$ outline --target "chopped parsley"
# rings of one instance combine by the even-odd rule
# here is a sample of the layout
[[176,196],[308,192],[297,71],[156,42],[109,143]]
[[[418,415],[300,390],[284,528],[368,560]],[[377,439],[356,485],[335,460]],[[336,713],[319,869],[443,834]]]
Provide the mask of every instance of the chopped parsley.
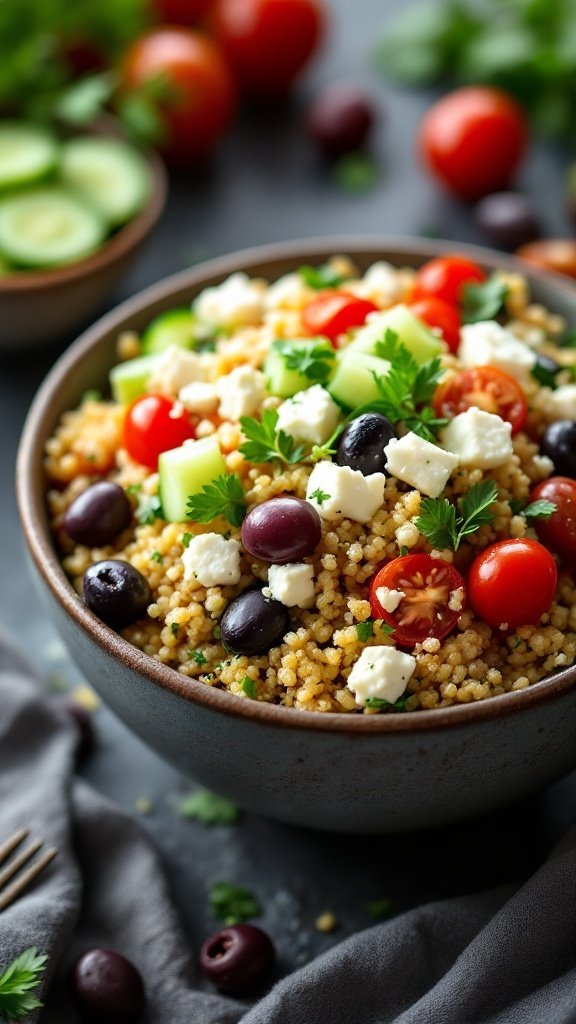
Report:
[[562,367],[558,367],[554,370],[550,368],[543,362],[536,362],[531,369],[531,374],[538,382],[541,385],[549,388],[555,390],[557,386],[556,381],[556,376]]
[[374,620],[369,617],[366,621],[356,623],[355,627],[358,639],[361,642],[365,642],[369,639],[374,636]]
[[180,799],[177,805],[177,812],[181,817],[195,819],[207,825],[222,824],[232,824],[238,821],[240,817],[240,810],[234,803],[225,798],[206,790],[201,790]]
[[127,493],[136,498],[137,504],[135,512],[135,517],[140,525],[152,525],[157,518],[162,518],[162,509],[160,497],[157,495],[149,495],[142,492],[142,484],[133,484],[126,488]]
[[170,625],[171,631],[174,636],[177,636],[179,632],[179,628],[180,628],[179,624],[173,621]]
[[205,485],[200,492],[189,496],[187,503],[188,510],[187,517],[196,522],[209,522],[220,516],[224,517],[234,526],[241,526],[247,512],[242,482],[238,474],[222,474],[209,484]]
[[181,541],[182,545],[185,549],[188,547],[193,536],[190,532],[185,532],[182,534]]
[[390,362],[388,373],[382,375],[372,372],[379,392],[378,399],[354,411],[353,418],[366,411],[380,412],[394,423],[403,422],[407,428],[433,444],[436,440],[434,431],[445,425],[446,420],[436,417],[430,403],[439,382],[445,371],[438,356],[419,365],[409,351],[399,340],[396,332],[387,329],[384,340],[377,342],[375,350],[377,356]]
[[272,347],[277,351],[288,370],[295,371],[314,383],[325,383],[330,376],[335,362],[335,352],[331,345],[322,339],[315,341],[274,341]]
[[245,675],[242,682],[242,689],[245,694],[251,699],[255,699],[256,695],[256,682],[247,675]]
[[348,277],[338,272],[329,264],[323,264],[316,267],[308,265],[303,265],[298,268],[298,273],[303,281],[311,288],[315,290],[319,290],[333,288],[338,288]]
[[400,551],[400,556],[405,556],[407,555],[409,550],[407,546],[401,546]]
[[508,286],[497,274],[493,274],[485,282],[465,284],[462,290],[462,319],[465,324],[494,319],[502,309],[508,293]]
[[152,551],[149,558],[157,563],[162,563],[163,559],[163,557],[160,552],[156,549]]
[[319,505],[321,505],[332,496],[329,493],[325,492],[318,488],[317,490],[311,493],[309,497],[315,499]]
[[520,499],[519,501],[511,500],[510,505],[513,515],[521,515],[527,518],[540,518],[549,519],[557,510],[557,504],[543,499],[539,499],[523,507],[523,503]]
[[377,710],[381,710],[406,711],[406,704],[409,698],[410,694],[405,694],[392,703],[387,701],[382,698],[374,697],[368,697],[365,703],[366,707]]
[[292,464],[299,462],[303,459],[305,451],[305,445],[297,446],[293,438],[282,430],[277,430],[278,412],[271,409],[263,410],[261,421],[248,417],[241,417],[240,426],[247,440],[240,446],[239,450],[249,462],[258,464],[277,460]]
[[493,480],[485,480],[473,486],[461,500],[459,510],[445,498],[438,499],[426,498],[421,505],[421,513],[414,523],[419,530],[436,548],[457,550],[463,538],[473,533],[481,526],[491,523],[495,515],[489,508],[498,498],[498,490]]
[[214,916],[229,926],[236,924],[254,917],[260,916],[262,909],[250,891],[240,886],[226,882],[217,882],[212,887],[209,893],[209,900]]
[[197,665],[204,665],[208,663],[206,658],[202,651],[197,649],[189,651],[189,656],[195,661]]
[[38,985],[48,959],[47,955],[39,955],[36,947],[30,947],[23,952],[5,968],[0,976],[0,1018],[9,1022],[19,1021],[36,1009],[41,1008],[43,1004],[31,993]]
[[81,404],[90,401],[102,401],[103,397],[102,393],[96,389],[89,389],[84,392],[81,397]]

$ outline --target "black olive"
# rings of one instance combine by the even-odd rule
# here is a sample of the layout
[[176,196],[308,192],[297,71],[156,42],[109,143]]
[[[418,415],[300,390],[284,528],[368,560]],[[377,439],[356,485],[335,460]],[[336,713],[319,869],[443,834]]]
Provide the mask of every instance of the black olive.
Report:
[[248,590],[235,598],[228,606],[221,617],[220,624],[222,644],[232,653],[250,655],[266,652],[278,644],[289,630],[290,624],[288,609],[278,601],[266,598],[261,590]]
[[556,474],[576,479],[576,421],[570,420],[559,420],[548,425],[544,433],[541,445],[541,452],[550,458],[554,464]]
[[384,453],[384,448],[392,438],[397,436],[394,426],[386,417],[377,413],[364,413],[348,425],[341,436],[335,460],[338,465],[347,466],[354,470],[358,470],[365,476],[378,472],[385,472],[386,457]]
[[113,559],[100,561],[88,567],[84,575],[83,592],[85,602],[92,612],[109,625],[118,629],[128,625],[142,617],[152,600],[152,595],[148,582],[142,574],[128,562]]
[[65,513],[63,524],[68,535],[76,542],[91,547],[99,547],[111,543],[130,523],[132,516],[132,508],[124,489],[117,484],[109,481],[101,481],[90,486],[73,501]]

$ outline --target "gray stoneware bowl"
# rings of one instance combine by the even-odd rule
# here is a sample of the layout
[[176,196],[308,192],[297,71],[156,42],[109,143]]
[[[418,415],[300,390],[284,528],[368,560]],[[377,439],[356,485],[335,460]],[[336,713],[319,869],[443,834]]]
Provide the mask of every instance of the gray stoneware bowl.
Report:
[[200,290],[239,270],[273,279],[300,264],[322,262],[332,253],[348,253],[362,269],[380,257],[401,265],[415,266],[444,251],[466,252],[486,266],[521,270],[529,278],[534,296],[576,324],[576,288],[554,275],[545,276],[495,253],[447,243],[347,237],[286,244],[249,250],[210,262],[167,279],[125,303],[90,328],[59,360],[40,390],[29,413],[20,448],[17,475],[19,507],[32,561],[54,622],[82,672],[113,710],[148,744],[187,775],[256,812],[299,825],[350,832],[391,832],[438,825],[482,813],[525,795],[553,781],[576,765],[576,668],[567,669],[525,691],[508,694],[479,703],[426,712],[370,716],[304,712],[241,699],[182,676],[134,648],[87,610],[64,575],[50,535],[44,501],[42,449],[63,411],[73,408],[87,388],[106,388],[108,371],[114,361],[115,339],[120,330],[141,329],[160,311],[189,302]]

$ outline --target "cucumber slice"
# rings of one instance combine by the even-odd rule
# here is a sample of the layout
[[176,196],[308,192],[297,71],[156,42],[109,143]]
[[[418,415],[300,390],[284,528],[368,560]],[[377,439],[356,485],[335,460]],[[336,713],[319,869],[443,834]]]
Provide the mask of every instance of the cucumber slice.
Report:
[[[280,354],[279,347],[283,342],[273,342],[266,358],[263,369],[267,379],[267,389],[270,394],[284,398],[291,397],[299,391],[307,389],[316,382],[295,370],[288,369],[284,357]],[[334,351],[329,342],[319,338],[308,338],[304,339],[297,339],[298,344],[315,346],[325,348],[331,359],[334,357]]]
[[386,330],[390,329],[397,334],[400,342],[410,351],[417,363],[422,364],[440,353],[443,347],[440,339],[424,326],[420,320],[414,316],[407,306],[399,304],[383,312],[372,320],[369,324],[359,330],[355,338],[346,349],[346,353],[363,352],[374,355],[377,342],[384,339]]
[[113,367],[109,375],[112,394],[115,401],[127,405],[146,392],[147,384],[156,360],[156,356],[147,355],[134,358],[121,363]]
[[159,458],[159,477],[162,506],[166,520],[172,522],[185,522],[187,518],[187,503],[190,496],[202,490],[203,486],[210,483],[219,476],[226,473],[226,464],[216,437],[210,436],[162,453]]
[[151,179],[148,167],[142,156],[133,148],[120,140],[88,136],[73,139],[62,146],[61,175],[63,182],[81,193],[113,228],[129,220],[145,206],[151,191]]
[[342,354],[331,382],[327,388],[335,400],[346,407],[352,409],[376,400],[380,395],[373,376],[374,372],[379,375],[385,375],[390,367],[390,363],[385,360],[363,352],[351,352],[347,348]]
[[196,341],[195,332],[196,320],[190,308],[177,308],[161,314],[152,321],[146,329],[142,337],[142,351],[146,354],[160,353],[169,347],[174,346],[185,349],[193,349]]
[[0,125],[0,189],[26,185],[35,182],[51,173],[57,165],[59,147],[56,138],[48,131],[38,126],[19,122],[5,122]]
[[46,186],[0,199],[0,250],[13,264],[31,267],[54,267],[74,262],[87,256],[101,245],[106,235],[106,227],[98,214],[72,193],[56,186]]

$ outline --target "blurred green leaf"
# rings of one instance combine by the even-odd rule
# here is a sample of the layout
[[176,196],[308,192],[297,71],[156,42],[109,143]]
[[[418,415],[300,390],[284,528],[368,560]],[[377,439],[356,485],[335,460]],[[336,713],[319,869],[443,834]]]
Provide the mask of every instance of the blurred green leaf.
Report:
[[59,99],[55,108],[57,116],[62,120],[71,125],[78,126],[90,124],[96,119],[110,99],[116,85],[116,76],[110,72],[88,76],[79,80],[64,90]]

